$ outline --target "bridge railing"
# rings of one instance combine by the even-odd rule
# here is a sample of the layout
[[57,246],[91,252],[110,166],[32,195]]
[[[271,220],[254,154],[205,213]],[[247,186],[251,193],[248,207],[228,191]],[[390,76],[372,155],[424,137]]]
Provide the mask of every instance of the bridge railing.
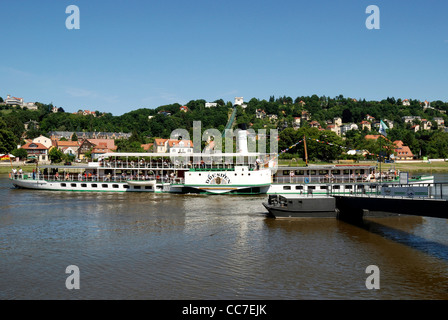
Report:
[[[412,198],[441,199],[448,200],[448,182],[438,182],[434,183],[423,183],[401,184],[376,183],[355,185],[352,191],[347,195],[371,197],[389,197]],[[328,187],[327,192],[328,195],[340,195],[338,191]]]

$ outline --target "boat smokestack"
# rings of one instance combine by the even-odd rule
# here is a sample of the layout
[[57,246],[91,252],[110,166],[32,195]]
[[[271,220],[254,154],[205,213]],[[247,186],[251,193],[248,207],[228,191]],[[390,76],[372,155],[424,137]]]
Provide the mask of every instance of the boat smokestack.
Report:
[[247,154],[248,152],[247,133],[247,125],[245,124],[239,124],[238,127],[239,131],[238,132],[238,153]]

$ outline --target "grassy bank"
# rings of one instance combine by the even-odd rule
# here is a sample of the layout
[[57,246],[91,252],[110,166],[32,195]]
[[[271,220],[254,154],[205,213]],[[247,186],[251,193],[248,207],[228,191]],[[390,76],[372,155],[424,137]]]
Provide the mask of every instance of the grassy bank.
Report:
[[[23,171],[28,172],[33,172],[31,171],[37,167],[34,165],[23,165],[13,164],[13,167],[17,169],[20,167]],[[12,173],[11,165],[5,166],[1,165],[3,166],[0,166],[0,174],[9,174],[11,171]]]

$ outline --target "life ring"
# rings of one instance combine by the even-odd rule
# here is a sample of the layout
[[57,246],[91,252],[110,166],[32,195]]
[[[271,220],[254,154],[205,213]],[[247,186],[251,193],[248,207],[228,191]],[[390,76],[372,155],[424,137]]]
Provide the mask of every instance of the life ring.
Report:
[[309,178],[305,178],[304,182],[305,180],[305,183],[309,183]]

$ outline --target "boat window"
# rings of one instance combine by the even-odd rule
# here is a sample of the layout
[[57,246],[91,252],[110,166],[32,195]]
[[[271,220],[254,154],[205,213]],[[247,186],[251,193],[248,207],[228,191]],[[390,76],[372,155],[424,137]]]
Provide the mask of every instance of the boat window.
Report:
[[327,189],[329,187],[325,186],[320,186],[320,189],[323,190]]
[[87,187],[87,184],[81,184],[81,187],[85,187],[83,188]]
[[319,175],[324,175],[328,174],[328,170],[319,170]]
[[347,185],[346,184],[345,189],[352,189],[352,186],[351,185]]
[[123,185],[123,188],[128,189],[129,189],[129,185]]
[[308,186],[308,190],[314,190],[317,188],[314,186]]
[[66,184],[65,183],[61,183],[61,187],[66,187]]
[[333,170],[332,173],[334,175],[340,175],[341,173],[341,171],[339,170]]
[[108,184],[102,184],[103,189],[104,188],[108,188]]
[[150,190],[152,190],[152,186],[145,186],[145,189]]
[[283,170],[283,175],[285,176],[289,176],[289,171],[287,170]]
[[72,187],[76,187],[77,186],[76,183],[72,183],[71,186]]
[[291,190],[291,186],[283,186],[283,190]]
[[340,186],[338,185],[333,185],[333,189],[339,190],[340,188]]
[[304,173],[304,170],[296,170],[295,173],[295,175],[304,175],[305,171]]
[[303,186],[295,186],[295,189],[298,190],[302,190],[303,188]]
[[119,188],[119,185],[115,184],[113,184],[113,188]]
[[133,186],[135,187],[133,188],[138,190],[142,188],[139,186]]
[[95,188],[99,185],[96,184],[92,184],[91,187]]
[[316,175],[316,170],[310,170],[309,173],[311,175]]

